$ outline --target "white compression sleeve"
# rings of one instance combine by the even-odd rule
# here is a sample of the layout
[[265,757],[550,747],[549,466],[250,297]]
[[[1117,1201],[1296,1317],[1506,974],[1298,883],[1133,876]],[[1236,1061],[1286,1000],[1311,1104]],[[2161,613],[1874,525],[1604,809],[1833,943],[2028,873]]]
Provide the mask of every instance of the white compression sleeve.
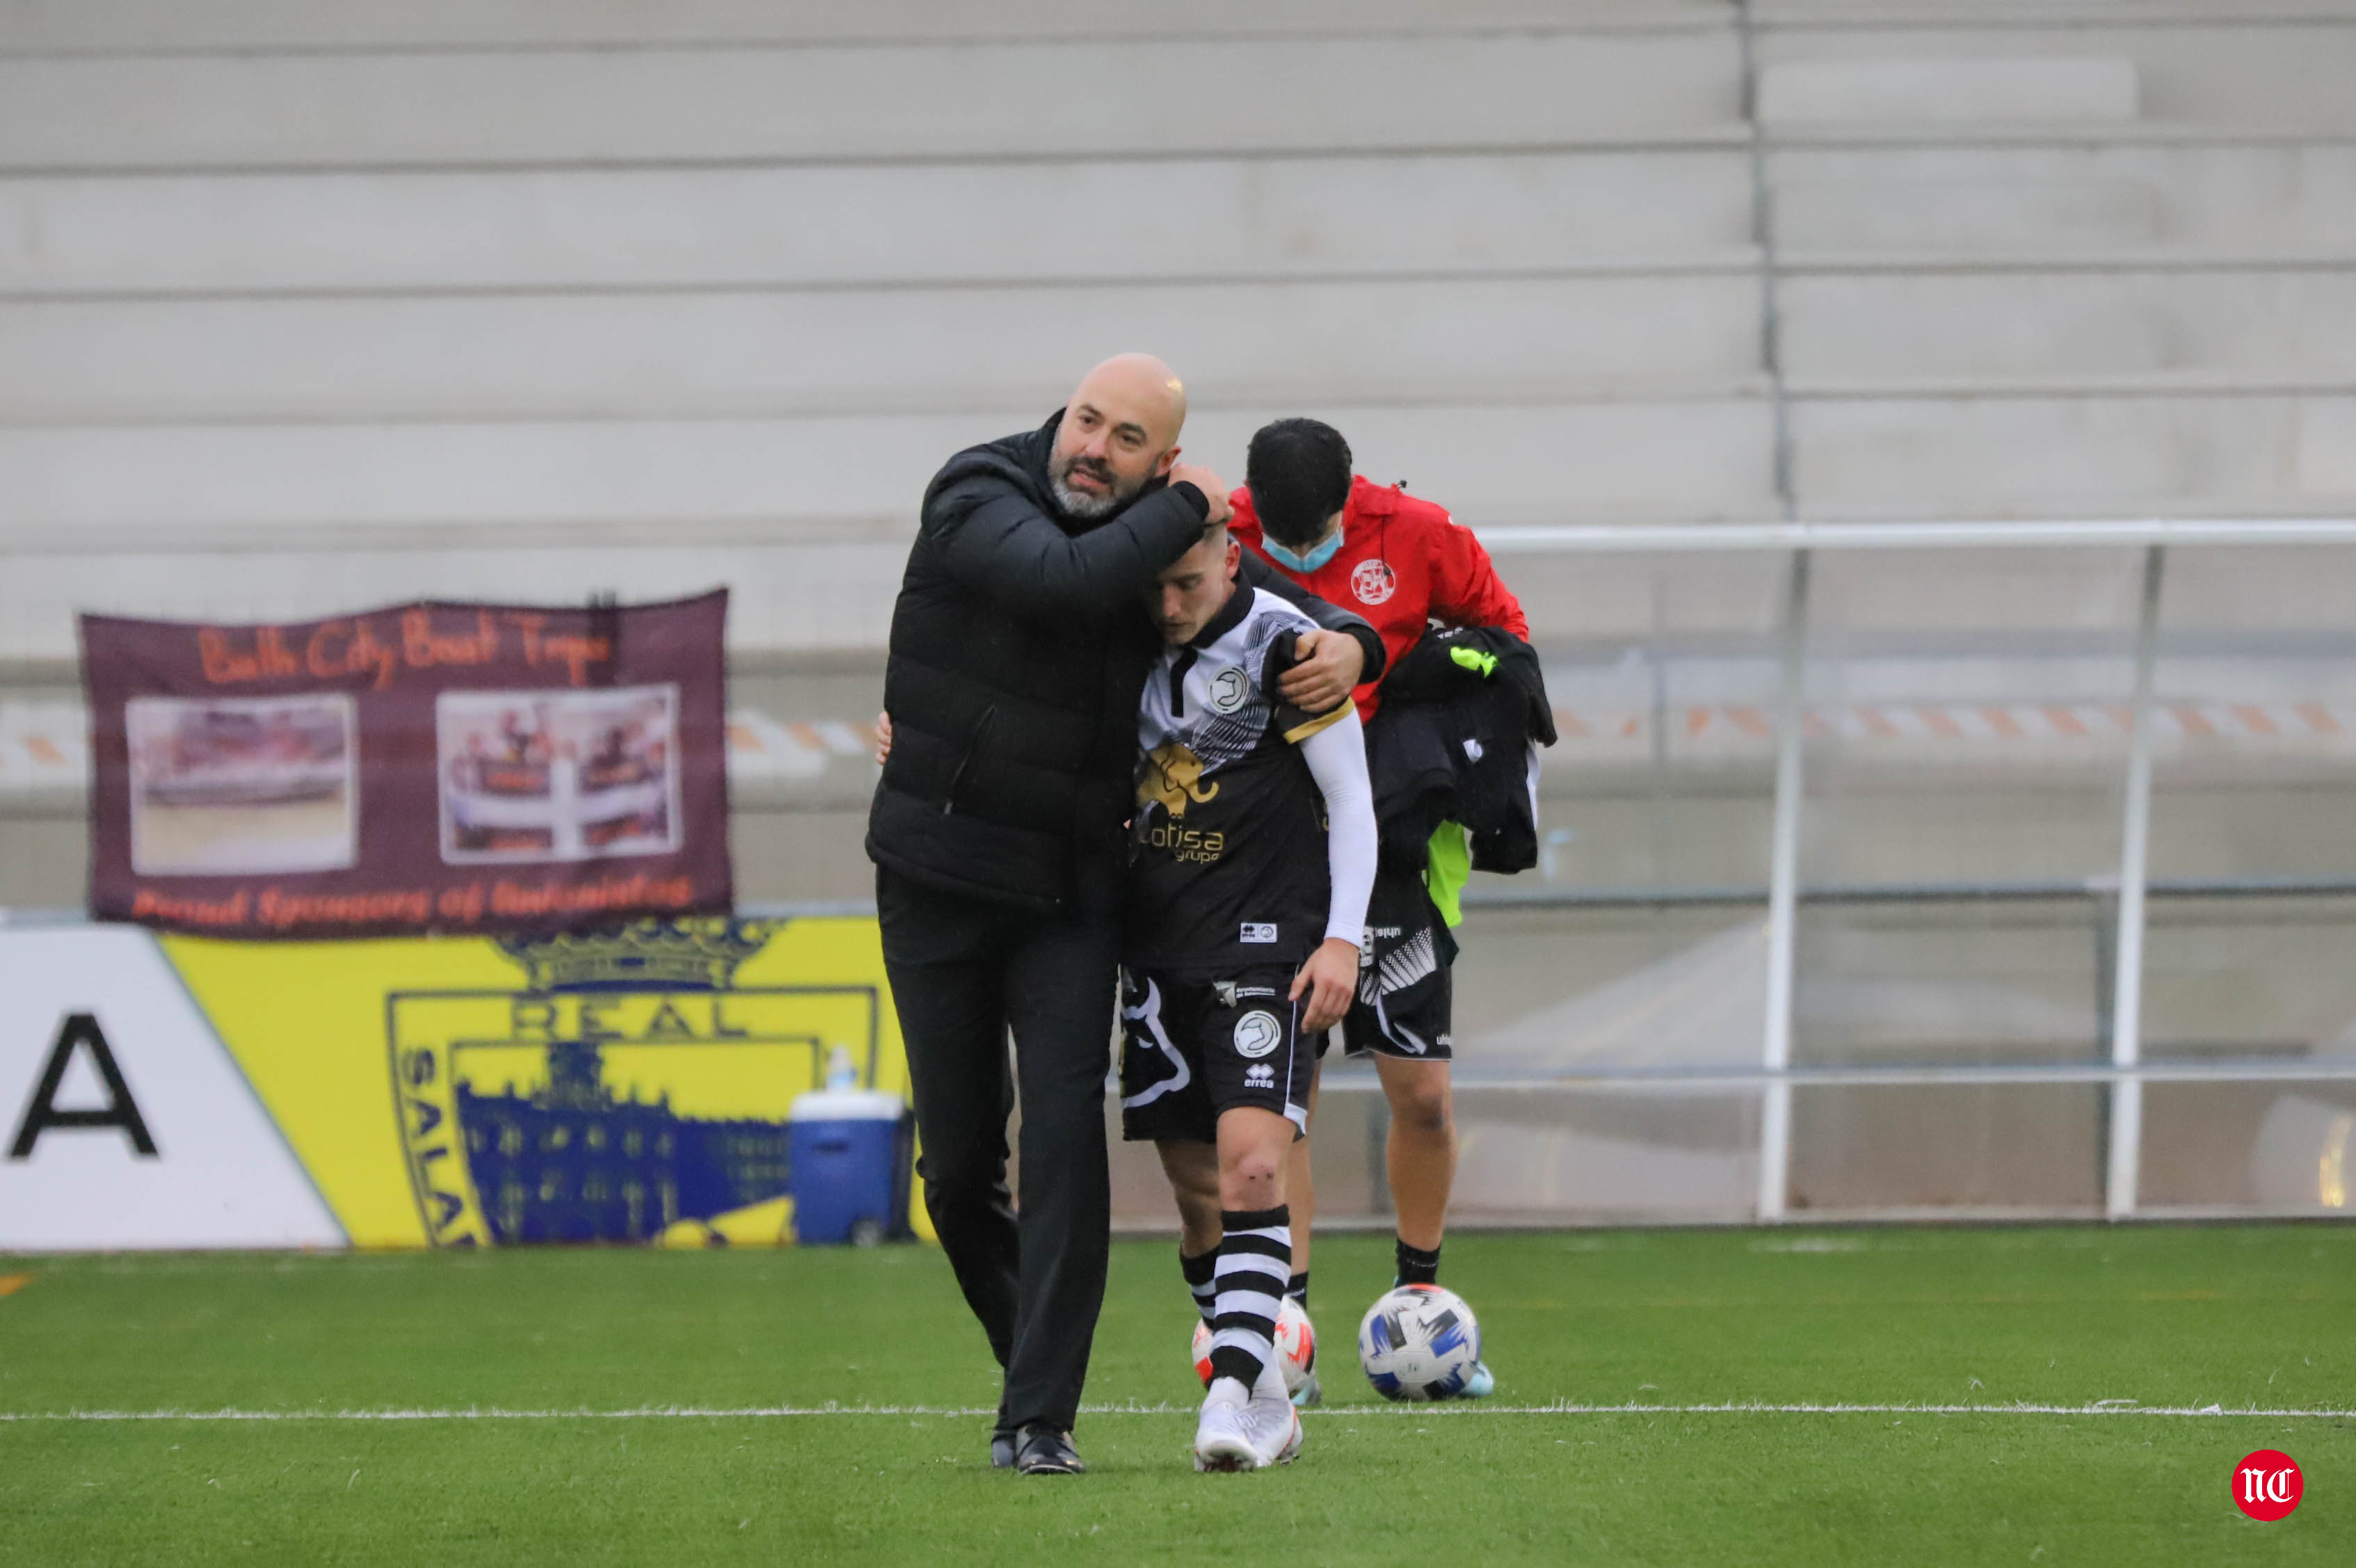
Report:
[[1301,743],[1301,751],[1325,801],[1329,824],[1327,844],[1332,895],[1325,937],[1342,939],[1363,950],[1366,911],[1376,867],[1378,842],[1362,725],[1354,705],[1344,717]]

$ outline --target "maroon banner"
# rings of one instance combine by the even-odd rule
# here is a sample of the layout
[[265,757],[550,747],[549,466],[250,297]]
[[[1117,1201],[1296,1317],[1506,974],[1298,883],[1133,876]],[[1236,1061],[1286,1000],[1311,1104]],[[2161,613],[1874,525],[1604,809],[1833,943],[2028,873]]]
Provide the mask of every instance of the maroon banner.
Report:
[[93,732],[91,914],[95,917],[235,938],[559,930],[638,916],[725,913],[733,905],[724,767],[724,590],[670,604],[574,609],[431,602],[294,625],[228,626],[82,616],[83,673]]

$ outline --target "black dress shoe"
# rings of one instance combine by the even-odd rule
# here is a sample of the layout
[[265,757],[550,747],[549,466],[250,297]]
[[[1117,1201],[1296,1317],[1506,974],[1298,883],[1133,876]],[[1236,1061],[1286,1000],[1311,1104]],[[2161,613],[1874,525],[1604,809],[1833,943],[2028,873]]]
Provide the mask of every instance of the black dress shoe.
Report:
[[1023,1429],[1016,1445],[1014,1463],[1020,1475],[1066,1475],[1086,1473],[1086,1466],[1073,1446],[1068,1434],[1040,1423]]
[[992,1468],[1009,1468],[1014,1466],[1016,1455],[1016,1434],[1011,1431],[1001,1429],[993,1431],[990,1443],[990,1462]]

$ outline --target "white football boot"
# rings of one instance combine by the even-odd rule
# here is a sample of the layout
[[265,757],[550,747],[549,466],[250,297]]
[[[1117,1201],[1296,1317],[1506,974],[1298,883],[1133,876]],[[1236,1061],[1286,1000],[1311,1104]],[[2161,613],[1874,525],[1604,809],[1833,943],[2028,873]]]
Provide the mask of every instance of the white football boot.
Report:
[[1247,1406],[1261,1466],[1290,1464],[1297,1455],[1304,1440],[1302,1423],[1288,1392],[1280,1369],[1272,1356],[1264,1365]]
[[1256,1469],[1263,1463],[1248,1401],[1235,1399],[1228,1391],[1235,1386],[1232,1380],[1216,1380],[1202,1405],[1194,1448],[1194,1465],[1196,1472],[1228,1472]]

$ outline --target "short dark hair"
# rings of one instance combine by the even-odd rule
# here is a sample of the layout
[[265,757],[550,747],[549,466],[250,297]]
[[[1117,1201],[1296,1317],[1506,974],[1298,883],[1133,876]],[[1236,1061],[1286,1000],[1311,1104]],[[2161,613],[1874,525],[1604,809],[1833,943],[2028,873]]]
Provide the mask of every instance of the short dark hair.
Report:
[[1335,428],[1314,419],[1297,417],[1278,420],[1261,427],[1252,437],[1248,450],[1247,480],[1255,510],[1266,534],[1289,547],[1312,542],[1322,532],[1327,520],[1347,503],[1353,475],[1353,456],[1347,442]]

